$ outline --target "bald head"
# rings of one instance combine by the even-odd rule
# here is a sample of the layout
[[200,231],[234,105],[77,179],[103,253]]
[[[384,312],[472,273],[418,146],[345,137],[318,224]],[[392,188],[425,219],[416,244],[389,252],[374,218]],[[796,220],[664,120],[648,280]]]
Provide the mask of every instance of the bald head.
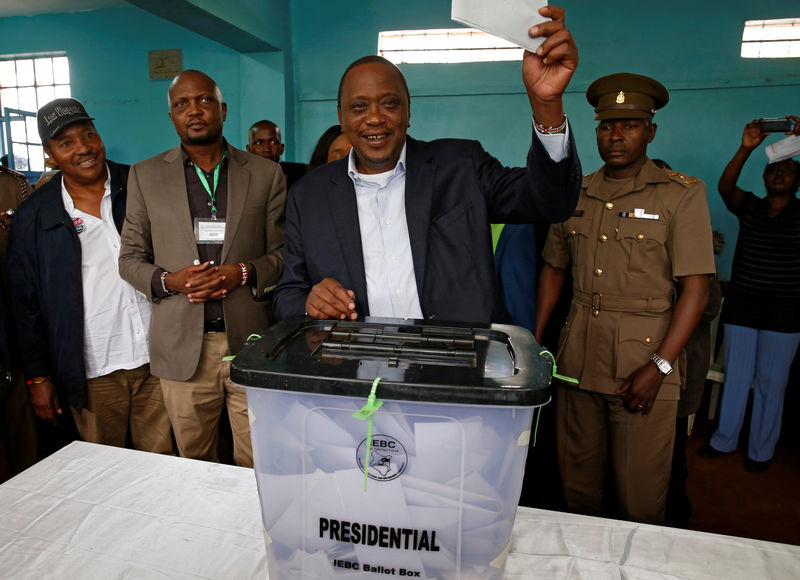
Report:
[[184,147],[218,145],[222,143],[222,129],[226,116],[227,109],[218,86],[208,75],[196,70],[187,70],[178,75],[172,82],[168,91],[169,115]]
[[168,90],[168,106],[171,106],[172,95],[175,87],[185,78],[191,78],[196,80],[200,80],[213,86],[213,90],[218,101],[222,104],[223,100],[221,91],[215,81],[211,77],[200,71],[192,69],[189,69],[182,72],[171,80]]

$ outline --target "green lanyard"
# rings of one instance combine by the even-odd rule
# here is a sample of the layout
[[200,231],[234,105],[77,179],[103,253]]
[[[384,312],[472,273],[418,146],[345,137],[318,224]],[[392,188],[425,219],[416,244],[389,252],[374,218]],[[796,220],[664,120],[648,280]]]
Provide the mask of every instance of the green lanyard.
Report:
[[228,153],[225,151],[219,163],[213,168],[213,191],[210,186],[204,172],[197,164],[193,164],[197,175],[209,196],[211,200],[211,216],[212,220],[216,220],[217,209],[215,196],[218,184],[221,167]]

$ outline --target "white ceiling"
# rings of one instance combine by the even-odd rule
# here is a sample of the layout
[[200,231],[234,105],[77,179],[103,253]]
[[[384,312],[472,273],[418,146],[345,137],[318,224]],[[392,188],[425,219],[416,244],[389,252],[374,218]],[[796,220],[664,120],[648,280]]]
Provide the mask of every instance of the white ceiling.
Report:
[[118,6],[122,6],[128,3],[124,0],[0,0],[0,18],[16,16],[27,16],[51,13],[61,13],[85,11]]

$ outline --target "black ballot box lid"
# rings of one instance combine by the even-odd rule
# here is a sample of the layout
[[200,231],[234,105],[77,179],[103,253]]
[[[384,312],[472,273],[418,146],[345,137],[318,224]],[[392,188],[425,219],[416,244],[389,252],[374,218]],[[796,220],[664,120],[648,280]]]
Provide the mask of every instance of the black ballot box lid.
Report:
[[231,363],[231,378],[234,383],[246,387],[346,396],[367,397],[375,377],[381,377],[377,395],[381,399],[480,405],[535,406],[546,404],[550,398],[551,360],[540,354],[543,350],[527,329],[508,325],[482,325],[368,317],[354,321],[318,320],[302,318],[278,322],[246,345]]

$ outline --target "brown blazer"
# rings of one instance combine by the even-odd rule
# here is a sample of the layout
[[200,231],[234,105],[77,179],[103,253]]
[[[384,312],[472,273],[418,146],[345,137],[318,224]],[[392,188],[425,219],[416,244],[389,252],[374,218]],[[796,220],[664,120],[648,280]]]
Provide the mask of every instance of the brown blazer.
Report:
[[[223,264],[250,263],[255,270],[256,288],[237,287],[222,301],[229,347],[232,353],[238,352],[249,334],[263,330],[271,323],[271,301],[272,291],[281,275],[283,264],[282,253],[284,237],[285,180],[279,164],[228,146],[228,194],[225,238],[221,258]],[[159,267],[172,272],[191,265],[199,258],[189,206],[180,146],[133,165],[129,174],[127,212],[123,230],[119,264],[120,276],[153,301],[151,282],[154,273]],[[197,368],[202,344],[204,320],[204,304],[189,302],[185,295],[179,294],[156,301],[153,306],[150,327],[151,372],[157,376],[172,380],[189,380]]]

